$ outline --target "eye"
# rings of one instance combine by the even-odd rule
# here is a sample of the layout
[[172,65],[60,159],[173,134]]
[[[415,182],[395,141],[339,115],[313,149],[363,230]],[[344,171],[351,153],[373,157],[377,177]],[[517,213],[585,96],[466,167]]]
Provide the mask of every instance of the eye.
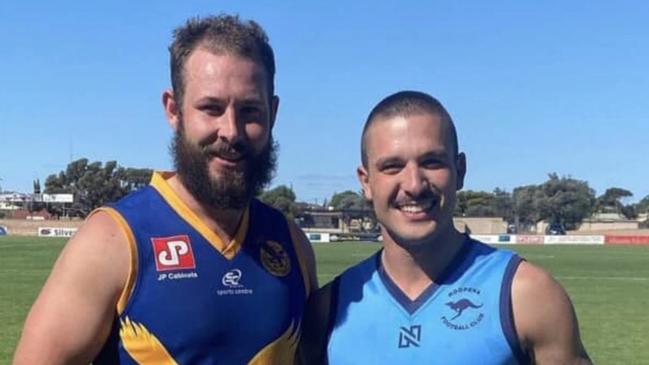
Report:
[[211,116],[219,116],[223,114],[224,113],[224,109],[221,105],[217,104],[207,104],[199,107],[199,110]]
[[404,165],[400,163],[395,161],[388,161],[383,163],[382,163],[378,166],[378,170],[384,174],[393,175],[398,173],[402,170],[403,166]]
[[257,116],[261,114],[261,110],[258,106],[252,105],[246,105],[248,106],[244,106],[240,109],[240,113],[244,116],[250,117],[253,116]]
[[421,164],[424,168],[431,169],[436,169],[443,168],[446,166],[446,162],[441,159],[437,158],[429,158],[422,161]]

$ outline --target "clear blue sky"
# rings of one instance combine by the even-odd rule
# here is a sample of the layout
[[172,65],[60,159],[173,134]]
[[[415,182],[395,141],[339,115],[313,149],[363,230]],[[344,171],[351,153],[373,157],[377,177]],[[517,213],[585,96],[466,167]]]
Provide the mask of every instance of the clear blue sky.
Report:
[[359,137],[364,119],[373,105],[388,94],[403,89],[419,89],[440,98],[456,121],[462,150],[468,154],[467,189],[491,191],[498,186],[510,191],[516,186],[542,183],[551,171],[585,180],[600,194],[608,187],[621,187],[634,192],[633,202],[649,194],[649,3],[645,1],[390,1],[319,2],[241,1],[37,1],[7,0],[0,3],[0,186],[5,190],[32,192],[32,180],[63,170],[71,159],[86,157],[93,161],[117,160],[121,166],[169,169],[171,165],[168,149],[171,133],[162,112],[160,92],[169,85],[167,48],[172,30],[190,16],[229,12],[258,21],[266,29],[275,50],[278,69],[275,86],[282,101],[274,134],[281,145],[277,176],[272,183],[292,185],[300,200],[321,202],[335,192],[360,189],[354,173],[359,161]]

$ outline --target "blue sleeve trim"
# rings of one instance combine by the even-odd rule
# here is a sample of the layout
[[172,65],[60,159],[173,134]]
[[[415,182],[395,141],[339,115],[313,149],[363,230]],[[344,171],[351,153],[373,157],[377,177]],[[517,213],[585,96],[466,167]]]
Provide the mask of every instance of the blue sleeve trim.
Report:
[[505,270],[500,293],[500,314],[502,330],[511,349],[518,362],[521,364],[529,364],[530,360],[529,355],[523,351],[519,338],[517,334],[514,322],[512,306],[511,294],[513,279],[515,273],[518,267],[523,260],[520,256],[513,255],[510,259]]

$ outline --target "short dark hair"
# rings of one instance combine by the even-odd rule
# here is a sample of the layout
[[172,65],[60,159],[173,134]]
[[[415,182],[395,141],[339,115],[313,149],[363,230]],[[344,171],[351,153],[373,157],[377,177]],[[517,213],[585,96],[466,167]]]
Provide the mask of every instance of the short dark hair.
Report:
[[223,15],[200,18],[201,17],[190,18],[183,26],[176,28],[173,32],[173,41],[169,48],[170,56],[171,81],[176,103],[182,105],[185,88],[184,77],[184,66],[191,53],[197,48],[202,46],[215,53],[223,52],[250,59],[260,63],[264,68],[267,74],[269,101],[274,94],[274,83],[275,67],[274,54],[265,31],[259,24],[251,20],[243,21],[236,15]]
[[366,134],[370,127],[376,120],[392,118],[398,116],[405,117],[418,114],[426,114],[439,115],[448,126],[450,135],[453,143],[453,153],[456,158],[459,152],[457,135],[454,124],[450,115],[441,103],[433,97],[423,92],[406,90],[395,93],[383,99],[372,109],[366,121],[362,132],[361,141],[361,158],[363,166],[367,168],[368,164]]

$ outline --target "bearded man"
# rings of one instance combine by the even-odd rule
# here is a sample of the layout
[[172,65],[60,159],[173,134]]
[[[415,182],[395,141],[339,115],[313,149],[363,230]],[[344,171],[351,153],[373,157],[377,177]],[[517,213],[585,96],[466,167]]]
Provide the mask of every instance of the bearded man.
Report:
[[171,146],[176,172],[155,172],[148,187],[128,195],[116,203],[96,210],[64,248],[50,276],[30,312],[16,354],[14,364],[171,364],[223,363],[228,364],[292,364],[304,305],[311,290],[317,286],[312,248],[303,233],[279,212],[254,198],[270,180],[275,167],[276,155],[272,132],[279,102],[274,92],[274,56],[265,33],[257,23],[223,15],[191,20],[174,32],[174,41],[170,47],[172,88],[163,92],[162,100],[167,118],[175,133]]

